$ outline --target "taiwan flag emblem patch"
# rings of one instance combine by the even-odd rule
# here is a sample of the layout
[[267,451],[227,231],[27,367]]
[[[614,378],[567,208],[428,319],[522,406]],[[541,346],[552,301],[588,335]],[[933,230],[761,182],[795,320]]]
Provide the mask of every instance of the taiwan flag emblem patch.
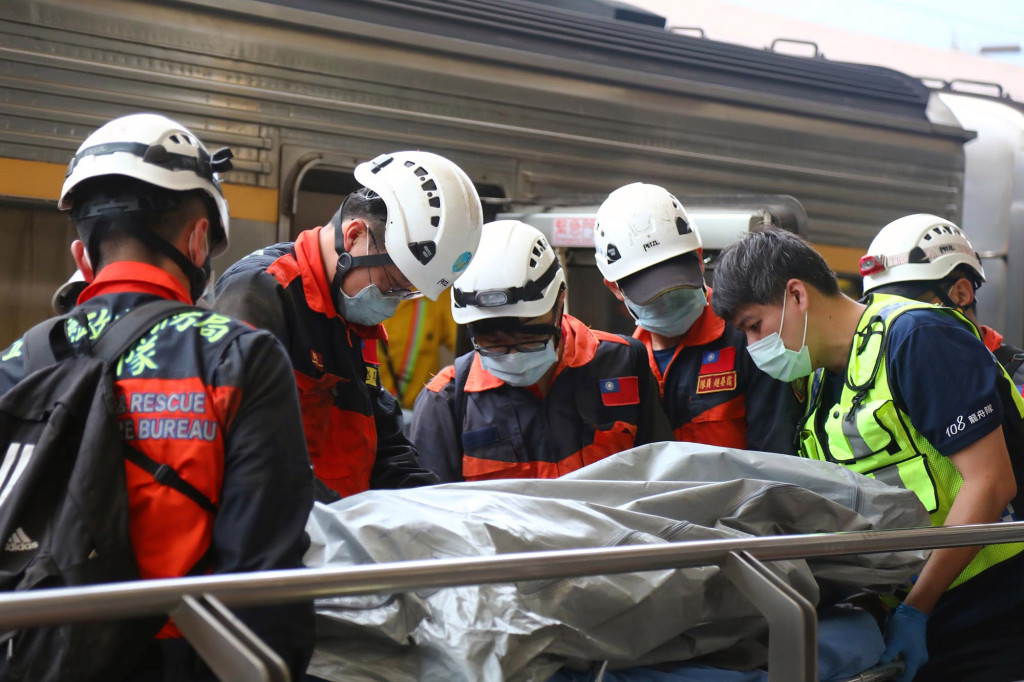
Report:
[[639,403],[638,376],[599,379],[599,387],[603,405],[608,406],[634,405]]
[[737,375],[735,368],[736,349],[732,346],[713,351],[705,351],[702,355],[696,393],[700,394],[734,390],[737,386]]

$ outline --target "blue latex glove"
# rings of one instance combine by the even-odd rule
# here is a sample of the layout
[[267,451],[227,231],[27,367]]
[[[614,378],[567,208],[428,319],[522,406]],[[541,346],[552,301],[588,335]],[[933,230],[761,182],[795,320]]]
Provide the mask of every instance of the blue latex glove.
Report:
[[907,669],[898,682],[911,682],[919,669],[928,661],[926,638],[927,614],[902,602],[890,618],[885,635],[886,647],[879,662],[886,663],[892,661],[902,654]]

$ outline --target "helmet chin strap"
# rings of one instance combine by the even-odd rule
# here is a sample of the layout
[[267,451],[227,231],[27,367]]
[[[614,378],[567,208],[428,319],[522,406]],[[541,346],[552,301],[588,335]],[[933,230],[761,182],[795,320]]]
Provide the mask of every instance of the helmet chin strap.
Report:
[[99,221],[94,228],[86,245],[90,263],[95,267],[101,262],[99,245],[103,238],[115,225],[141,242],[150,249],[172,260],[182,271],[189,283],[189,293],[193,303],[199,300],[205,289],[212,272],[211,258],[209,254],[201,267],[194,265],[188,257],[172,244],[152,231],[129,220],[120,220],[118,216],[112,215]]
[[342,226],[342,220],[341,216],[344,206],[344,201],[342,205],[332,218],[331,223],[334,229],[335,243],[335,251],[338,257],[334,277],[329,286],[329,290],[337,312],[344,318],[345,312],[345,295],[342,289],[342,282],[349,271],[356,268],[393,265],[393,259],[387,254],[367,254],[363,256],[354,256],[348,252],[345,246],[345,236]]
[[[951,285],[947,286],[941,281],[937,283],[931,290],[941,302],[944,306],[962,311],[968,311],[976,308],[976,296],[969,305],[960,305],[952,301],[949,295],[949,291],[955,286],[959,279],[958,279]],[[978,288],[975,285],[974,290]]]

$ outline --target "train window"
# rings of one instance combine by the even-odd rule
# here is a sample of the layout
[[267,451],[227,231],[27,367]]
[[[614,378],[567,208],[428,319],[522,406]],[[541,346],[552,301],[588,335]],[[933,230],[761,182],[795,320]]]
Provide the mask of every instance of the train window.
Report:
[[57,211],[55,207],[42,207],[33,203],[2,203],[0,207],[0,224],[4,225],[3,237],[0,243],[0,327],[0,347],[6,347],[31,326],[53,315],[51,300],[55,291],[74,272],[75,266],[69,250],[70,243],[78,237],[66,214]]
[[294,240],[301,231],[322,225],[328,222],[338,209],[346,196],[361,186],[355,179],[351,170],[328,167],[317,167],[308,171],[302,178],[298,191],[295,213],[292,217],[290,239]]

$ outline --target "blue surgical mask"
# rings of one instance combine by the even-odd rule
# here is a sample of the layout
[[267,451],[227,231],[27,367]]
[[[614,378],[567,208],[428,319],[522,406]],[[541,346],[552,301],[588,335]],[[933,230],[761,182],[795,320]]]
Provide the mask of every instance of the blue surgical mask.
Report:
[[368,326],[374,326],[393,316],[402,299],[385,296],[376,285],[370,284],[352,297],[345,294],[343,290],[339,290],[338,303],[342,303],[339,312],[344,319],[353,323]]
[[529,386],[538,382],[557,360],[557,354],[553,342],[549,342],[542,351],[524,353],[515,352],[493,357],[480,356],[483,367],[492,375],[513,386]]
[[646,305],[638,305],[626,299],[627,309],[640,327],[652,333],[667,337],[675,337],[684,335],[704,311],[708,302],[703,289],[675,289],[659,296]]
[[782,329],[784,325],[786,303],[788,295],[784,299],[779,331],[771,334],[748,346],[747,350],[754,362],[763,372],[780,381],[788,382],[811,374],[813,370],[808,348],[805,344],[807,328],[807,314],[805,310],[804,332],[800,350],[795,351],[787,349],[781,337]]

